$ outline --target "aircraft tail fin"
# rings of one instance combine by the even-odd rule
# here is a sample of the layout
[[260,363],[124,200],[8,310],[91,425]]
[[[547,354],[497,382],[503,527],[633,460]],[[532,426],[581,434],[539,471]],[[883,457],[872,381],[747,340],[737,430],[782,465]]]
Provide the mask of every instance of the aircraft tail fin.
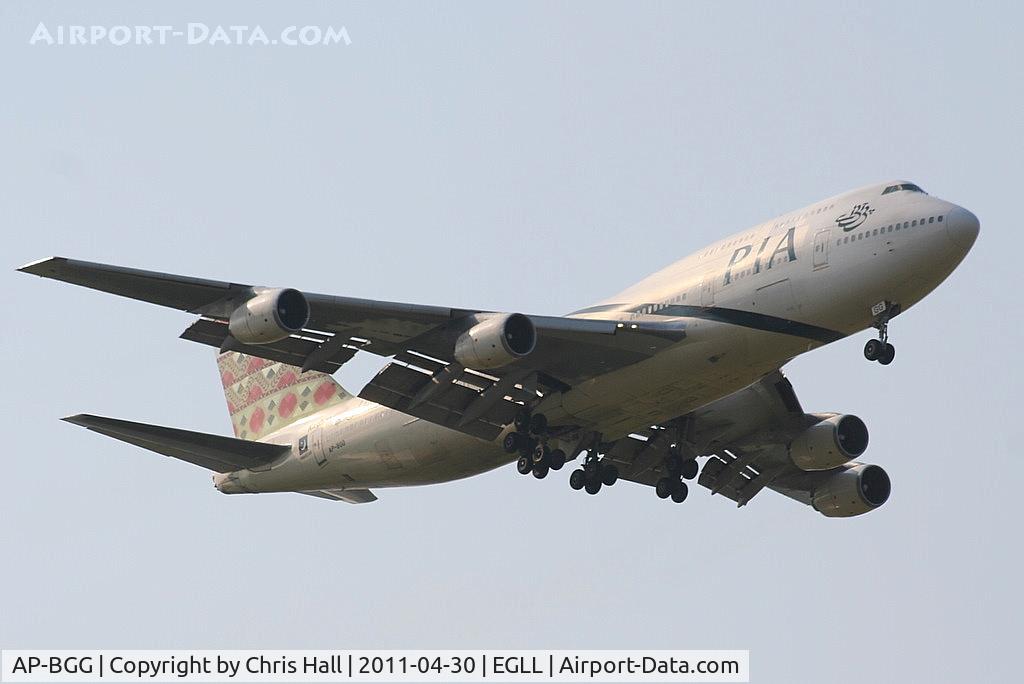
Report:
[[238,439],[257,440],[317,411],[345,400],[351,396],[329,375],[316,371],[302,372],[300,368],[236,352],[228,351],[218,355],[217,362],[234,433]]

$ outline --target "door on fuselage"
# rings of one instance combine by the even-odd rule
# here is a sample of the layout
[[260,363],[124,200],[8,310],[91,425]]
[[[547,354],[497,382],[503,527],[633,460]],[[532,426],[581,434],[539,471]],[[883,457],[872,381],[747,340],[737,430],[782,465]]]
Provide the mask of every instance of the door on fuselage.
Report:
[[701,307],[710,307],[714,305],[714,288],[713,290],[714,276],[711,274],[705,274],[702,278],[700,284],[700,289],[699,302]]
[[322,425],[316,425],[309,434],[311,450],[318,465],[323,466],[327,464],[327,457],[325,447],[323,440],[324,438]]
[[813,269],[816,270],[828,267],[829,263],[828,257],[830,229],[819,230],[815,235],[813,246]]

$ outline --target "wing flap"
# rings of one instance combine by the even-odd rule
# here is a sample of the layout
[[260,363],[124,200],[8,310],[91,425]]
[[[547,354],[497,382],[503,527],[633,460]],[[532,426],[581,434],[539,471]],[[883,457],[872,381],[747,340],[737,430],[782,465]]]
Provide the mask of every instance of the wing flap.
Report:
[[292,451],[290,446],[256,442],[215,435],[86,414],[67,416],[63,420],[86,428],[97,433],[218,472],[226,472],[263,466]]
[[[227,322],[201,317],[181,334],[181,338],[215,347],[224,351],[236,351],[251,356],[265,358],[301,368],[332,374],[355,355],[357,349],[344,343],[336,344],[344,339],[326,334],[319,336],[305,332],[301,335],[293,335],[277,342],[259,346],[244,344],[229,336]],[[337,350],[331,349],[326,345],[337,346]],[[321,354],[321,350],[328,350],[328,354]]]
[[[421,388],[430,381],[430,375],[407,366],[391,363],[375,376],[363,389],[359,397],[442,426],[457,430],[488,441],[495,439],[502,431],[502,425],[512,421],[516,409],[508,402],[497,402],[484,416],[463,424],[462,419],[468,408],[479,395],[477,391],[455,383],[425,402],[414,404],[413,399]],[[496,424],[489,421],[505,419],[503,423]],[[503,409],[502,404],[508,405],[508,409]]]

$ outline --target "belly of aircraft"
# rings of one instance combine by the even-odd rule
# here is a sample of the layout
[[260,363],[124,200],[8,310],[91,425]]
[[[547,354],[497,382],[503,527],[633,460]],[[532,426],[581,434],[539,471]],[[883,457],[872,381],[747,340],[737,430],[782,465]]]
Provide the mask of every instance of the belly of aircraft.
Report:
[[649,359],[591,380],[542,404],[540,408],[553,423],[569,422],[601,433],[605,440],[617,439],[643,427],[676,418],[750,384],[796,355],[820,344],[800,337],[750,329],[718,322],[693,320],[688,326],[686,339],[675,346]]

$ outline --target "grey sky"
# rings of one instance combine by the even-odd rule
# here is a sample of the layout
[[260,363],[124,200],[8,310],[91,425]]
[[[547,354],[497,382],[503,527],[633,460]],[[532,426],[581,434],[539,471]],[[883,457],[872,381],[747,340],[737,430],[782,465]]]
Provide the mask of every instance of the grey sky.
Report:
[[[1007,681],[1021,674],[1016,651],[1021,631],[1019,458],[1021,311],[1019,300],[1022,68],[1020,4],[794,3],[446,5],[368,3],[85,5],[7,2],[0,6],[0,210],[5,240],[2,282],[5,441],[0,516],[0,645],[6,648],[328,648],[332,647],[749,648],[754,681]],[[24,262],[53,254],[239,281],[385,299],[557,315],[597,300],[721,236],[840,191],[898,176],[974,211],[983,222],[979,243],[950,281],[890,326],[899,357],[888,369],[860,357],[867,332],[800,358],[786,369],[806,409],[857,412],[872,429],[867,458],[890,471],[894,494],[883,509],[857,519],[834,520],[768,492],[741,509],[700,489],[681,507],[659,501],[651,490],[624,483],[594,498],[570,491],[563,473],[539,482],[508,469],[437,488],[379,491],[380,502],[359,508],[296,495],[229,497],[214,492],[208,473],[56,421],[82,411],[226,434],[230,429],[210,349],[176,340],[189,316],[13,273]],[[304,24],[346,26],[350,47],[29,47],[28,40],[40,20],[52,24],[259,24],[269,31]],[[358,358],[340,379],[354,390],[379,363]]]

